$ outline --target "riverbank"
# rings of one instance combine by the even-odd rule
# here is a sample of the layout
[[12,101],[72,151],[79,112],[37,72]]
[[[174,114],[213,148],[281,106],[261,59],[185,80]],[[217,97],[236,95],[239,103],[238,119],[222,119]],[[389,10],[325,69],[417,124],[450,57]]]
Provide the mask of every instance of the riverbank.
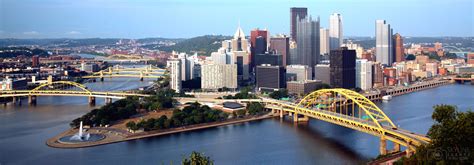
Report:
[[276,117],[270,114],[266,114],[266,115],[255,117],[234,119],[230,119],[225,121],[209,123],[200,124],[183,127],[145,132],[136,133],[132,133],[120,129],[100,127],[95,127],[87,129],[85,133],[90,133],[101,134],[106,137],[102,140],[94,142],[88,142],[72,144],[65,144],[58,142],[59,138],[70,135],[73,135],[78,132],[78,129],[70,129],[59,134],[51,138],[46,141],[46,145],[56,148],[79,148],[90,147],[115,143],[146,138],[159,136],[177,133],[197,130],[228,125],[241,123],[260,120]]
[[432,80],[420,83],[409,85],[411,86],[408,86],[386,87],[378,89],[377,92],[365,93],[366,94],[362,94],[367,98],[372,101],[378,101],[382,100],[382,97],[387,95],[394,96],[399,96],[415,92],[447,85],[452,84],[453,82],[449,80],[439,79],[434,79],[436,80]]

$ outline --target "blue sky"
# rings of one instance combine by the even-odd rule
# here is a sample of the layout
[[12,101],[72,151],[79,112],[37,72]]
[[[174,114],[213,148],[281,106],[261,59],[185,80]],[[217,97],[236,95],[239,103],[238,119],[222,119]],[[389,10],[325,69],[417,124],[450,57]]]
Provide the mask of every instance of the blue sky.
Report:
[[384,19],[394,27],[394,32],[398,32],[405,36],[474,36],[474,13],[474,0],[468,0],[258,0],[236,0],[232,1],[220,0],[0,0],[0,38],[86,38],[91,37],[114,38],[174,37],[191,37],[209,34],[219,34],[230,35],[234,33],[240,19],[242,27],[247,34],[254,28],[267,28],[272,33],[289,33],[289,7],[307,7],[313,17],[320,16],[321,26],[327,27],[330,14],[334,12],[342,13],[343,19],[344,36],[374,36],[375,19]]

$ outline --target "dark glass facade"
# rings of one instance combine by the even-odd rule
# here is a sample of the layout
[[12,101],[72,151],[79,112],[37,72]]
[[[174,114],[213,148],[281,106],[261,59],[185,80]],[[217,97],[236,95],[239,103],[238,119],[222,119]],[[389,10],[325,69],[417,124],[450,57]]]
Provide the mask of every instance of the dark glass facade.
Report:
[[344,88],[348,89],[355,88],[356,84],[355,85],[356,75],[355,71],[356,63],[356,54],[355,50],[348,50],[347,47],[342,47],[339,49],[330,51],[330,71],[331,75],[330,79],[331,85],[332,86],[336,88]]

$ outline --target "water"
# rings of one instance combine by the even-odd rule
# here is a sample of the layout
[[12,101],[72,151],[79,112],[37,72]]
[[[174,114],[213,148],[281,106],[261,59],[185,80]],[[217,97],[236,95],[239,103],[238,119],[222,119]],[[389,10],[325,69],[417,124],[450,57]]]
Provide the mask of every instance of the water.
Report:
[[[44,144],[47,139],[69,128],[68,124],[71,120],[84,114],[93,108],[87,105],[87,98],[77,97],[39,97],[37,106],[26,106],[26,99],[23,106],[0,106],[0,164],[162,164],[179,164],[184,154],[188,154],[192,151],[200,151],[211,157],[218,164],[350,164],[369,159],[378,155],[378,138],[373,136],[335,125],[320,121],[312,120],[307,124],[294,125],[291,121],[281,121],[277,119],[271,119],[226,126],[145,139],[88,148],[74,149],[62,149],[50,148]],[[426,133],[433,122],[431,118],[432,106],[440,103],[457,105],[459,109],[463,111],[474,107],[474,94],[474,87],[470,85],[449,85],[441,87],[401,96],[395,97],[389,102],[377,103],[396,124],[403,128],[419,133]],[[148,82],[139,82],[132,78],[126,81],[108,80],[103,83],[98,82],[86,85],[92,88],[108,90],[132,89],[147,85]],[[103,104],[103,99],[97,99],[99,106]]]

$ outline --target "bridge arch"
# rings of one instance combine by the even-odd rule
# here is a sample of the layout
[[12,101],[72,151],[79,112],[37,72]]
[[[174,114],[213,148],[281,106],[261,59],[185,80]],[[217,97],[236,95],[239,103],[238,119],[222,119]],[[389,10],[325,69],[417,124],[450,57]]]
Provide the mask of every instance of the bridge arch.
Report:
[[45,87],[48,87],[52,85],[66,85],[78,88],[80,92],[83,92],[89,94],[87,95],[92,95],[92,91],[88,90],[87,87],[79,83],[68,81],[54,81],[56,82],[42,84],[35,88],[30,91],[29,94],[33,94],[36,93],[43,91],[42,89]]
[[315,91],[307,95],[299,102],[295,108],[295,111],[297,111],[298,107],[302,107],[310,109],[314,108],[315,105],[318,106],[318,102],[325,101],[328,103],[334,104],[336,101],[333,99],[340,99],[345,101],[344,104],[348,101],[358,106],[359,111],[363,111],[368,117],[372,121],[380,128],[383,128],[383,126],[388,126],[393,128],[397,128],[395,124],[391,120],[388,116],[371,101],[364,96],[354,91],[340,88],[335,89],[323,89]]

